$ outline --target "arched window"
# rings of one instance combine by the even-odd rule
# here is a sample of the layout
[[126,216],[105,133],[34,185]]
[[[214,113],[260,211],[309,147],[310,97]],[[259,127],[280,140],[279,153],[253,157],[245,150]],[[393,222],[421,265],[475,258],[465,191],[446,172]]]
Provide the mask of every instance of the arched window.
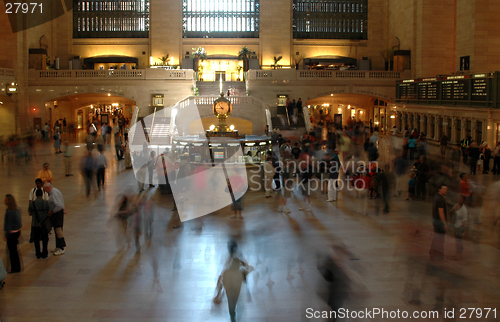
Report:
[[149,38],[149,0],[132,0],[122,1],[118,0],[106,1],[88,1],[74,0],[73,5],[73,38]]
[[259,0],[183,0],[183,35],[187,38],[259,38]]
[[293,35],[295,39],[367,39],[368,0],[348,0],[340,1],[318,0],[293,0]]

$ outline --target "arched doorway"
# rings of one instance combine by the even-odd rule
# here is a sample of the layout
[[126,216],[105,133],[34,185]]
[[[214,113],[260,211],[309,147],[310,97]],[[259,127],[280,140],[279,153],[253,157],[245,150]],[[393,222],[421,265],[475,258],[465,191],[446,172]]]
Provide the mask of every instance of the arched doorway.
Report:
[[[130,121],[133,113],[133,109],[136,105],[135,101],[125,98],[109,94],[91,93],[85,93],[60,97],[49,101],[45,102],[45,121],[52,130],[57,121],[61,126],[61,131],[67,131],[68,133],[75,134],[79,131],[86,131],[92,122],[97,124],[108,123],[122,115],[125,119]],[[62,126],[63,122],[67,124],[65,130]]]
[[363,122],[366,126],[371,123],[375,126],[386,128],[392,125],[390,120],[392,112],[387,102],[372,96],[357,94],[330,94],[332,95],[319,97],[305,102],[305,105],[308,109],[309,114],[313,121],[320,116],[325,117],[335,123],[336,127],[342,127],[354,122]]

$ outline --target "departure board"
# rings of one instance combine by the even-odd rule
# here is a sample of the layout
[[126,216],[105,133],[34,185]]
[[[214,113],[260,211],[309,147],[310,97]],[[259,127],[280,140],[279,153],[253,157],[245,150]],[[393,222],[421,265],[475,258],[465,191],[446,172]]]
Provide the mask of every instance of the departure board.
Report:
[[468,100],[469,84],[469,80],[447,80],[442,82],[441,90],[442,92],[442,100]]
[[401,83],[400,85],[399,83],[400,97],[402,99],[417,99],[417,93],[416,89],[417,85],[416,83]]
[[465,80],[457,80],[453,82],[453,100],[466,100],[468,99],[469,89],[469,80],[463,79]]
[[473,79],[472,82],[472,88],[471,90],[472,100],[477,101],[486,101],[487,99],[488,94],[487,85],[487,79],[483,78],[484,79]]
[[416,79],[397,80],[397,100],[431,101],[440,101],[440,104],[449,104],[454,102],[462,104],[466,103],[471,106],[491,106],[500,107],[500,99],[497,98],[497,92],[500,92],[500,72],[493,72],[489,73],[460,75],[439,75],[432,77]]
[[422,82],[418,83],[418,99],[432,100],[437,99],[438,99],[438,83],[436,82]]

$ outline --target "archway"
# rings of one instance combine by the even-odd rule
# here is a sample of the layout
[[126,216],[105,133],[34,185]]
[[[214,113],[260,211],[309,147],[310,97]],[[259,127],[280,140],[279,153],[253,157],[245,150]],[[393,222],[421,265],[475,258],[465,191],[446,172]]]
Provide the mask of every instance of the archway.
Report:
[[393,109],[393,104],[384,100],[378,98],[374,96],[358,94],[331,94],[328,96],[324,96],[309,100],[304,105],[308,107],[309,115],[314,119],[327,116],[327,119],[339,126],[344,126],[354,121],[357,122],[361,121],[366,125],[370,124],[378,127],[383,131],[387,131],[388,128],[392,128],[395,118]]
[[[108,123],[119,115],[123,115],[125,119],[131,120],[133,109],[136,105],[135,101],[123,97],[115,96],[110,94],[84,93],[59,97],[45,102],[45,122],[52,128],[56,121],[62,122],[66,120],[68,132],[82,130],[86,130],[92,121],[98,121],[98,123]],[[41,115],[39,116],[34,115],[34,123],[38,119],[42,119]],[[36,109],[32,113],[37,114]]]

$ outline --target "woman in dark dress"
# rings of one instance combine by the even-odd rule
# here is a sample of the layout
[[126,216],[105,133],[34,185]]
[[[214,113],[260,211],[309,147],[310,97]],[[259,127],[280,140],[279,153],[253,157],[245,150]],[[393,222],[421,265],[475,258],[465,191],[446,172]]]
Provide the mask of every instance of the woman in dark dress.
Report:
[[4,202],[7,207],[4,219],[5,240],[7,241],[7,246],[9,251],[11,267],[9,273],[17,273],[21,271],[21,268],[18,250],[18,240],[20,235],[20,231],[22,226],[20,211],[13,196],[11,194],[7,194]]

